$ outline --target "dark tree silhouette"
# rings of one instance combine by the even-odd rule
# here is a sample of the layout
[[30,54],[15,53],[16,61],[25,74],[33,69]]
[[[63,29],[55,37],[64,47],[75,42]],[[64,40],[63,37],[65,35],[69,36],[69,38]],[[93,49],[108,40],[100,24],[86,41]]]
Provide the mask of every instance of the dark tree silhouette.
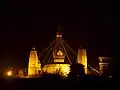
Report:
[[85,73],[84,69],[84,65],[80,64],[75,63],[77,64],[72,64],[70,67],[71,71],[69,75],[75,76],[78,75],[84,75]]
[[106,78],[112,75],[111,70],[109,69],[103,69],[103,73],[102,76]]

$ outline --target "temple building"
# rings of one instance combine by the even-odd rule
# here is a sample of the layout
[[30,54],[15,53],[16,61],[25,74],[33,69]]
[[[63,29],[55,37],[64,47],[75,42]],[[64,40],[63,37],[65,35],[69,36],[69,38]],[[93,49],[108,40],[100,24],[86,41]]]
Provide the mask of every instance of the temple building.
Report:
[[52,73],[57,73],[62,75],[65,76],[68,74],[69,74],[70,69],[69,65],[70,67],[70,64],[64,64],[64,56],[62,51],[58,51],[57,55],[55,56],[54,57],[54,62],[52,64],[48,64],[46,65],[42,68],[43,72]]
[[[62,37],[62,31],[61,33],[60,31],[56,33],[56,40],[54,40],[49,44],[44,53],[42,53],[41,63],[40,62],[38,59],[37,52],[34,47],[32,49],[30,53],[29,63],[28,68],[28,73],[29,77],[31,75],[36,76],[34,75],[39,75],[40,73],[39,74],[40,70],[42,73],[47,73],[56,74],[56,73],[61,75],[66,76],[69,74],[71,69],[70,66],[76,64],[76,63],[81,64],[85,67],[84,68],[85,74],[90,74],[94,72],[95,74],[99,74],[99,71],[93,68],[89,65],[88,66],[87,59],[87,54],[86,49],[80,48],[79,48],[77,53],[71,48],[69,46],[66,42]],[[103,63],[100,62],[99,65],[100,63],[100,72],[103,66]],[[41,65],[42,63],[42,68],[41,70]]]
[[44,66],[42,69],[43,72],[52,73],[58,73],[65,76],[68,74],[69,74],[70,68],[69,66],[71,65],[69,63],[65,63],[66,59],[67,56],[66,51],[63,44],[62,38],[62,34],[59,32],[57,32],[56,37],[56,42],[53,48],[52,49],[52,56],[51,63]]
[[39,60],[38,59],[37,52],[34,46],[30,52],[29,60],[28,67],[28,74],[29,76],[33,76],[40,75],[41,68],[41,64]]

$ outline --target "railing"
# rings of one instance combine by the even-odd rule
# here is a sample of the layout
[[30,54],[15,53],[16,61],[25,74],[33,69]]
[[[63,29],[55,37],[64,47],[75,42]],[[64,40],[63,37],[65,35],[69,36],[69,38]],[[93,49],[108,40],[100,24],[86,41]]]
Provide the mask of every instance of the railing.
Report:
[[93,68],[89,65],[88,66],[89,68],[97,73],[101,73],[99,71]]

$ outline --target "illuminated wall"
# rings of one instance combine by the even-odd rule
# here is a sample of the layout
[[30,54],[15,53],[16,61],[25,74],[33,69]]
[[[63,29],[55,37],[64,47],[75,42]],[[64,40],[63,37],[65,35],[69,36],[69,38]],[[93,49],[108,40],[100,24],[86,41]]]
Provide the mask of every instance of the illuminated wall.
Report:
[[48,64],[43,67],[42,70],[44,72],[55,74],[56,72],[58,74],[59,72],[60,75],[67,76],[68,73],[69,75],[70,70],[70,66],[69,68],[70,64],[57,64],[60,63],[64,63],[64,58],[65,58],[64,54],[60,49],[55,55],[53,52],[54,63],[57,63],[55,64]]
[[82,64],[85,66],[85,72],[87,75],[87,58],[86,49],[78,49],[77,62],[77,63]]
[[70,64],[48,64],[46,65],[42,68],[43,73],[44,72],[51,73],[55,74],[53,73],[58,73],[64,76],[67,76],[65,75],[69,74],[70,70],[70,66],[69,68]]
[[38,61],[37,50],[36,52],[35,48],[32,48],[31,52],[30,53],[29,61],[28,68],[28,73],[29,77],[31,75],[35,76],[33,75],[39,75],[41,69],[41,65],[39,59]]

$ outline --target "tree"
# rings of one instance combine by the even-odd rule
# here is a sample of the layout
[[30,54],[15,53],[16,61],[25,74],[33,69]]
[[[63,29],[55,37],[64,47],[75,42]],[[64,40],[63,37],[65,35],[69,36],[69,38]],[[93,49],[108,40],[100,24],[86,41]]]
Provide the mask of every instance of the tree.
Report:
[[75,63],[77,64],[72,64],[70,67],[71,70],[70,75],[74,76],[79,75],[84,75],[85,73],[84,66],[85,65],[81,64]]

